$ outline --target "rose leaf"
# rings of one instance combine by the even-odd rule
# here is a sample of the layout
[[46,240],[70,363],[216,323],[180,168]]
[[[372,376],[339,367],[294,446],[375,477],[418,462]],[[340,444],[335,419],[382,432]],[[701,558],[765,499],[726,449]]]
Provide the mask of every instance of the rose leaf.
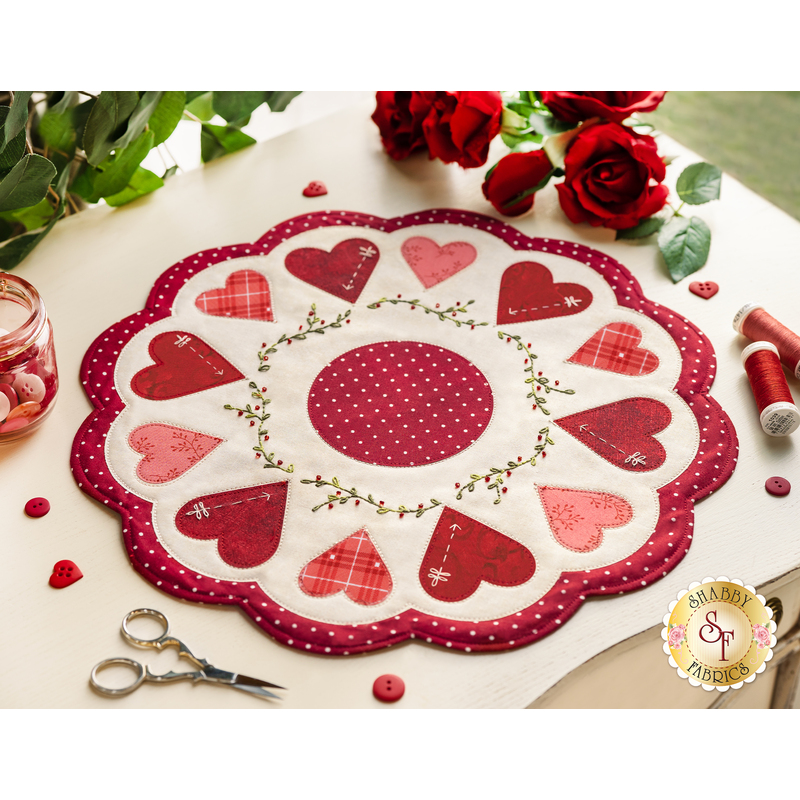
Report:
[[673,282],[677,282],[700,269],[706,263],[710,247],[711,231],[703,220],[697,217],[675,217],[662,227],[658,239],[658,244],[666,263]]
[[719,198],[722,173],[718,167],[705,162],[701,162],[689,166],[683,171],[678,179],[676,186],[677,193],[682,201],[691,205],[703,204]]
[[640,239],[651,235],[660,230],[667,220],[661,217],[651,217],[643,220],[637,225],[627,229],[617,231],[616,240],[625,239]]
[[0,211],[4,211],[30,207],[37,204],[45,197],[51,180],[56,176],[57,170],[53,163],[42,156],[34,154],[29,154],[22,157],[17,163],[0,182]]

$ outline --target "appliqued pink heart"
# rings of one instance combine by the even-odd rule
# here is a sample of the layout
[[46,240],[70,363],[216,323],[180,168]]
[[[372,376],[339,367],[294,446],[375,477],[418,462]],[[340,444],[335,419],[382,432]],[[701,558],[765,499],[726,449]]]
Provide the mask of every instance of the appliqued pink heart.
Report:
[[498,303],[497,324],[503,324],[539,320],[549,318],[566,316],[579,313],[591,305],[593,297],[589,289],[579,284],[571,283],[554,283],[551,271],[541,264],[527,261],[514,264],[507,268],[502,276]]
[[240,270],[229,275],[223,288],[207,291],[196,298],[195,306],[203,312],[215,316],[267,321],[273,321],[269,283],[262,274],[253,270]]
[[576,552],[589,552],[598,548],[602,542],[604,529],[619,527],[628,523],[632,519],[633,513],[631,505],[621,497],[609,493],[553,487],[541,486],[537,488],[551,530],[555,538],[563,547]]
[[558,425],[607,461],[627,471],[639,472],[655,470],[665,462],[666,454],[663,445],[652,435],[665,429],[672,419],[671,411],[665,404],[651,398],[635,396],[554,420]]
[[136,427],[129,435],[128,442],[133,449],[144,456],[136,467],[136,474],[142,480],[148,483],[167,483],[181,476],[218,446],[224,440],[219,438],[162,423],[151,423]]
[[156,335],[149,344],[149,354],[156,363],[137,372],[131,380],[131,387],[137,395],[146,399],[157,400],[173,399],[243,379],[244,375],[199,337],[182,331],[170,331]]
[[387,598],[392,589],[393,584],[389,571],[372,542],[366,529],[362,528],[347,538],[339,542],[311,561],[304,567],[299,576],[300,587],[307,594],[320,597],[344,592],[347,597],[358,604],[368,606],[377,605]]
[[406,261],[425,287],[429,288],[441,282],[459,272],[474,262],[477,257],[476,248],[468,242],[458,241],[439,246],[436,242],[426,237],[412,237],[404,242],[401,248],[401,253]]
[[329,253],[319,248],[303,248],[292,251],[286,256],[285,265],[290,274],[307,283],[340,298],[353,303],[357,301],[379,258],[378,248],[369,240],[356,238],[343,241],[336,245]]
[[575,352],[566,361],[616,373],[635,376],[650,374],[659,367],[659,358],[652,352],[639,346],[642,336],[640,329],[630,323],[617,322],[607,325],[598,331]]
[[520,543],[484,524],[449,507],[445,506],[434,530],[419,571],[419,579],[426,592],[436,599],[449,602],[462,600],[472,595],[483,581],[499,586],[516,586],[527,582],[535,572],[535,560],[530,551]]
[[221,559],[231,566],[244,569],[259,566],[270,559],[278,547],[282,530],[286,503],[288,482],[284,481],[197,497],[182,506],[176,516],[176,527],[180,533],[190,538],[201,540],[218,540],[218,551]]

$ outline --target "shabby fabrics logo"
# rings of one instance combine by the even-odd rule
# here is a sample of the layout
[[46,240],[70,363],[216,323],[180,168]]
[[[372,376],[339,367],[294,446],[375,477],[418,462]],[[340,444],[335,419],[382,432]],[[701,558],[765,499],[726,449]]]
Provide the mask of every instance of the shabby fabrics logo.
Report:
[[669,604],[669,612],[664,618],[662,637],[665,641],[664,650],[679,676],[708,691],[736,689],[755,680],[756,675],[764,671],[773,654],[771,649],[776,643],[772,609],[765,606],[765,598],[756,594],[755,589],[738,580],[721,577],[693,583]]

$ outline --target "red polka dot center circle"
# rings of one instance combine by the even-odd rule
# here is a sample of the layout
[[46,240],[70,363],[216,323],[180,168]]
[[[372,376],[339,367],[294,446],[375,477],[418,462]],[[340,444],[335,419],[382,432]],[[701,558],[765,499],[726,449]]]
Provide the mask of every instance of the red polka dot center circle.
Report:
[[388,341],[361,346],[345,353],[334,360],[318,374],[309,391],[308,410],[312,425],[324,441],[339,452],[361,462],[386,466],[409,467],[438,462],[457,454],[475,442],[487,428],[493,412],[493,398],[490,386],[482,372],[465,358],[445,348],[417,341]]

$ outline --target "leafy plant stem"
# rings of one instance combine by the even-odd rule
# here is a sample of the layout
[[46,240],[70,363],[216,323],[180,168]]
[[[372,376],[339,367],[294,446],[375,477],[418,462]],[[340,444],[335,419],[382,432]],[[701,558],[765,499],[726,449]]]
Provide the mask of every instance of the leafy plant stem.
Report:
[[396,508],[386,506],[382,501],[376,501],[371,494],[365,496],[359,493],[355,487],[348,489],[341,485],[338,478],[334,476],[330,482],[319,477],[315,479],[301,479],[302,484],[313,484],[318,487],[329,486],[336,490],[336,494],[328,494],[328,499],[324,502],[311,509],[315,512],[327,504],[331,509],[335,503],[345,504],[350,500],[355,500],[357,505],[363,501],[375,507],[377,514],[396,513],[402,516],[412,513],[419,518],[427,511],[439,506],[441,502],[431,497],[430,505],[418,504],[417,508],[411,508],[401,505]]
[[466,313],[467,307],[476,301],[470,300],[463,305],[460,302],[442,311],[438,309],[439,303],[435,309],[426,306],[416,299],[412,300],[405,300],[398,298],[386,298],[384,297],[374,303],[368,305],[367,308],[372,309],[378,309],[382,303],[389,303],[395,305],[402,303],[410,305],[412,311],[417,307],[423,309],[426,314],[433,313],[442,321],[448,321],[453,323],[460,328],[462,324],[469,325],[473,328],[476,326],[485,326],[490,323],[484,322],[478,322],[473,319],[467,320],[460,320],[456,318],[458,313]]

